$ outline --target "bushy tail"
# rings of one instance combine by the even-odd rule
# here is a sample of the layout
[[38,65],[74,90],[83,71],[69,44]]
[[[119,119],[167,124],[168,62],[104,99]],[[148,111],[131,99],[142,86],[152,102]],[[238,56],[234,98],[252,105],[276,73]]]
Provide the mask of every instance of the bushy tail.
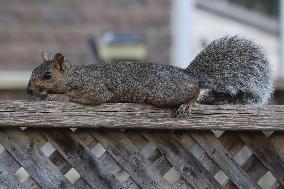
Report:
[[205,47],[196,57],[188,67],[187,69],[193,77],[200,81],[201,88],[205,89],[209,89],[209,96],[202,96],[202,102],[210,104],[224,104],[228,103],[239,104],[249,104],[253,103],[262,104],[267,104],[273,91],[273,85],[271,65],[267,60],[261,48],[252,41],[238,36],[226,36],[214,41]]

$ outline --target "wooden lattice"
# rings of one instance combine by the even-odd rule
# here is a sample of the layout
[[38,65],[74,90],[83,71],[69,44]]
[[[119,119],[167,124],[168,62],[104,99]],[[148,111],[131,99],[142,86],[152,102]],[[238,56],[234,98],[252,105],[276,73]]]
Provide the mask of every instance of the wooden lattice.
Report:
[[[20,128],[8,121],[6,128],[2,119],[0,131],[0,188],[87,188],[96,188],[100,189],[109,188],[133,189],[140,188],[156,188],[161,189],[170,188],[257,188],[261,187],[275,189],[284,187],[284,133],[277,130],[269,132],[257,131],[237,131],[185,130],[141,130],[142,126],[137,129],[126,130],[86,129],[81,125],[79,129],[61,128],[46,128]],[[6,110],[12,108],[10,103],[6,101],[6,108],[0,108],[1,116],[19,119],[19,112]],[[29,108],[22,107],[20,111],[26,111],[22,115],[23,122],[19,122],[19,126],[27,126],[28,114],[39,114]],[[65,127],[59,120],[58,125]],[[279,128],[283,122],[276,126]],[[43,120],[39,116],[38,121]],[[75,120],[77,115],[73,115]]]

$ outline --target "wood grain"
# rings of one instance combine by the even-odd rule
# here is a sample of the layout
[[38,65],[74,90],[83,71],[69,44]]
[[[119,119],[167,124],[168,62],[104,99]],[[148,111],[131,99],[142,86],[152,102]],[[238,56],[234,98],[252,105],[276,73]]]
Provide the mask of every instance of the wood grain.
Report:
[[0,188],[10,188],[21,189],[25,189],[26,187],[20,182],[18,180],[14,174],[16,170],[20,168],[20,166],[17,166],[17,168],[13,170],[13,168],[16,167],[12,165],[17,163],[11,158],[7,152],[5,152],[0,155],[0,168],[1,166],[0,175]]
[[141,188],[154,189],[158,188],[169,189],[171,188],[170,184],[164,179],[150,162],[147,158],[140,154],[138,148],[134,145],[131,142],[125,135],[118,132],[101,132],[99,133],[93,133],[93,135],[104,147],[108,153],[112,155],[117,162],[119,164],[128,172],[135,181]]
[[8,130],[0,132],[0,141],[8,152],[12,155],[12,157],[18,161],[24,169],[28,171],[30,175],[38,184],[44,188],[66,188],[70,189],[75,188],[71,184],[59,171],[48,159],[40,150],[40,145],[41,141],[37,139],[28,137],[29,136],[19,130]]
[[255,133],[251,134],[239,134],[239,136],[253,152],[256,156],[271,172],[277,179],[281,185],[283,188],[284,186],[284,171],[283,173],[284,167],[284,162],[280,156],[279,156],[278,152],[273,145],[263,134],[259,133]]
[[174,115],[174,111],[170,109],[162,109],[143,104],[120,103],[112,104],[105,104],[98,106],[88,106],[71,103],[61,102],[17,101],[0,101],[0,127],[52,127],[101,128],[127,128],[131,129],[135,128],[150,129],[191,129],[206,130],[210,129],[229,130],[267,130],[284,131],[284,106],[279,105],[271,106],[246,106],[242,105],[226,106],[214,106],[196,105],[192,110],[191,117],[187,119],[177,118]]
[[[77,188],[87,189],[96,188],[119,188],[123,189],[154,188],[169,188],[173,189],[190,188],[260,188],[257,183],[269,170],[276,179],[271,188],[283,188],[284,132],[274,132],[270,137],[266,137],[261,131],[254,132],[228,131],[217,137],[209,131],[182,131],[159,130],[151,131],[139,130],[123,131],[115,130],[77,129],[74,133],[67,128],[48,129],[42,128],[29,128],[23,131],[18,128],[0,128],[0,166],[0,188]],[[240,165],[235,157],[245,145],[254,153]],[[80,178],[72,184],[65,177],[65,173],[72,167],[80,174]],[[23,182],[19,182],[14,173],[22,166],[30,176]],[[165,175],[172,168],[176,169],[177,180],[171,183]],[[49,156],[41,149],[49,143],[56,150]],[[214,174],[222,170],[229,178],[223,181]],[[98,157],[94,149],[98,145],[102,146],[106,151]],[[127,175],[123,178],[117,175],[122,172]]]
[[235,183],[238,188],[243,189],[249,188],[252,189],[256,189],[260,188],[255,181],[252,180],[240,167],[233,159],[232,155],[228,152],[220,142],[216,139],[214,135],[209,132],[208,133],[204,133],[192,132],[191,135],[201,146],[206,152],[216,163],[232,181],[233,182]]
[[144,134],[144,136],[160,148],[161,151],[165,154],[167,158],[171,163],[178,171],[184,179],[190,183],[194,188],[222,188],[221,186],[214,178],[202,165],[192,154],[186,152],[183,148],[177,141],[175,138],[170,136],[166,134]]
[[122,188],[122,187],[115,178],[110,176],[110,174],[103,174],[107,172],[107,170],[105,170],[103,165],[100,165],[98,160],[92,153],[90,149],[89,149],[83,144],[80,141],[71,131],[65,131],[65,133],[60,132],[56,131],[52,131],[48,132],[44,132],[43,134],[51,143],[56,149],[79,173],[87,182],[90,186],[92,188],[108,189],[115,188]]

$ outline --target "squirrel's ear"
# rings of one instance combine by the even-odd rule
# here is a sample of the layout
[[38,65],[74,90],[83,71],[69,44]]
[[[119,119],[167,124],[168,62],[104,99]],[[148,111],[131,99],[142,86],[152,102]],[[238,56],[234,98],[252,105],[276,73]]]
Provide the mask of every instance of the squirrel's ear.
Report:
[[53,60],[56,67],[57,68],[61,70],[59,71],[64,71],[64,58],[63,54],[59,53],[55,54],[55,55]]
[[50,59],[47,51],[42,51],[41,53],[41,57],[44,62],[51,60]]

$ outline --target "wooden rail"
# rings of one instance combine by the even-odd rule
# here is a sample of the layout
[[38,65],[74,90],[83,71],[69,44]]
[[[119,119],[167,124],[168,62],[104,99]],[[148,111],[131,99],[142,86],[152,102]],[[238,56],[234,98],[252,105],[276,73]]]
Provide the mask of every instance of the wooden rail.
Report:
[[[25,188],[29,189],[46,188],[64,188],[135,189],[144,188],[148,189],[207,188],[238,188],[243,189],[266,188],[277,189],[284,188],[284,157],[283,106],[269,106],[265,107],[249,106],[197,106],[193,108],[191,118],[187,120],[173,117],[172,110],[155,108],[147,105],[129,104],[107,104],[95,107],[79,105],[71,103],[48,102],[8,101],[0,101],[0,188]],[[213,129],[217,129],[225,131],[210,131]],[[75,131],[69,128],[78,128]],[[28,128],[18,129],[23,126]],[[272,130],[265,133],[264,130]]]
[[189,129],[208,130],[212,129],[225,130],[265,130],[284,131],[284,110],[283,106],[245,106],[241,105],[227,106],[206,106],[196,105],[192,110],[190,119],[175,118],[173,109],[161,109],[143,104],[124,104],[120,103],[114,104],[106,104],[98,106],[86,106],[73,103],[55,102],[10,101],[0,101],[0,126],[19,127],[65,127],[88,128],[126,128],[163,129]]

